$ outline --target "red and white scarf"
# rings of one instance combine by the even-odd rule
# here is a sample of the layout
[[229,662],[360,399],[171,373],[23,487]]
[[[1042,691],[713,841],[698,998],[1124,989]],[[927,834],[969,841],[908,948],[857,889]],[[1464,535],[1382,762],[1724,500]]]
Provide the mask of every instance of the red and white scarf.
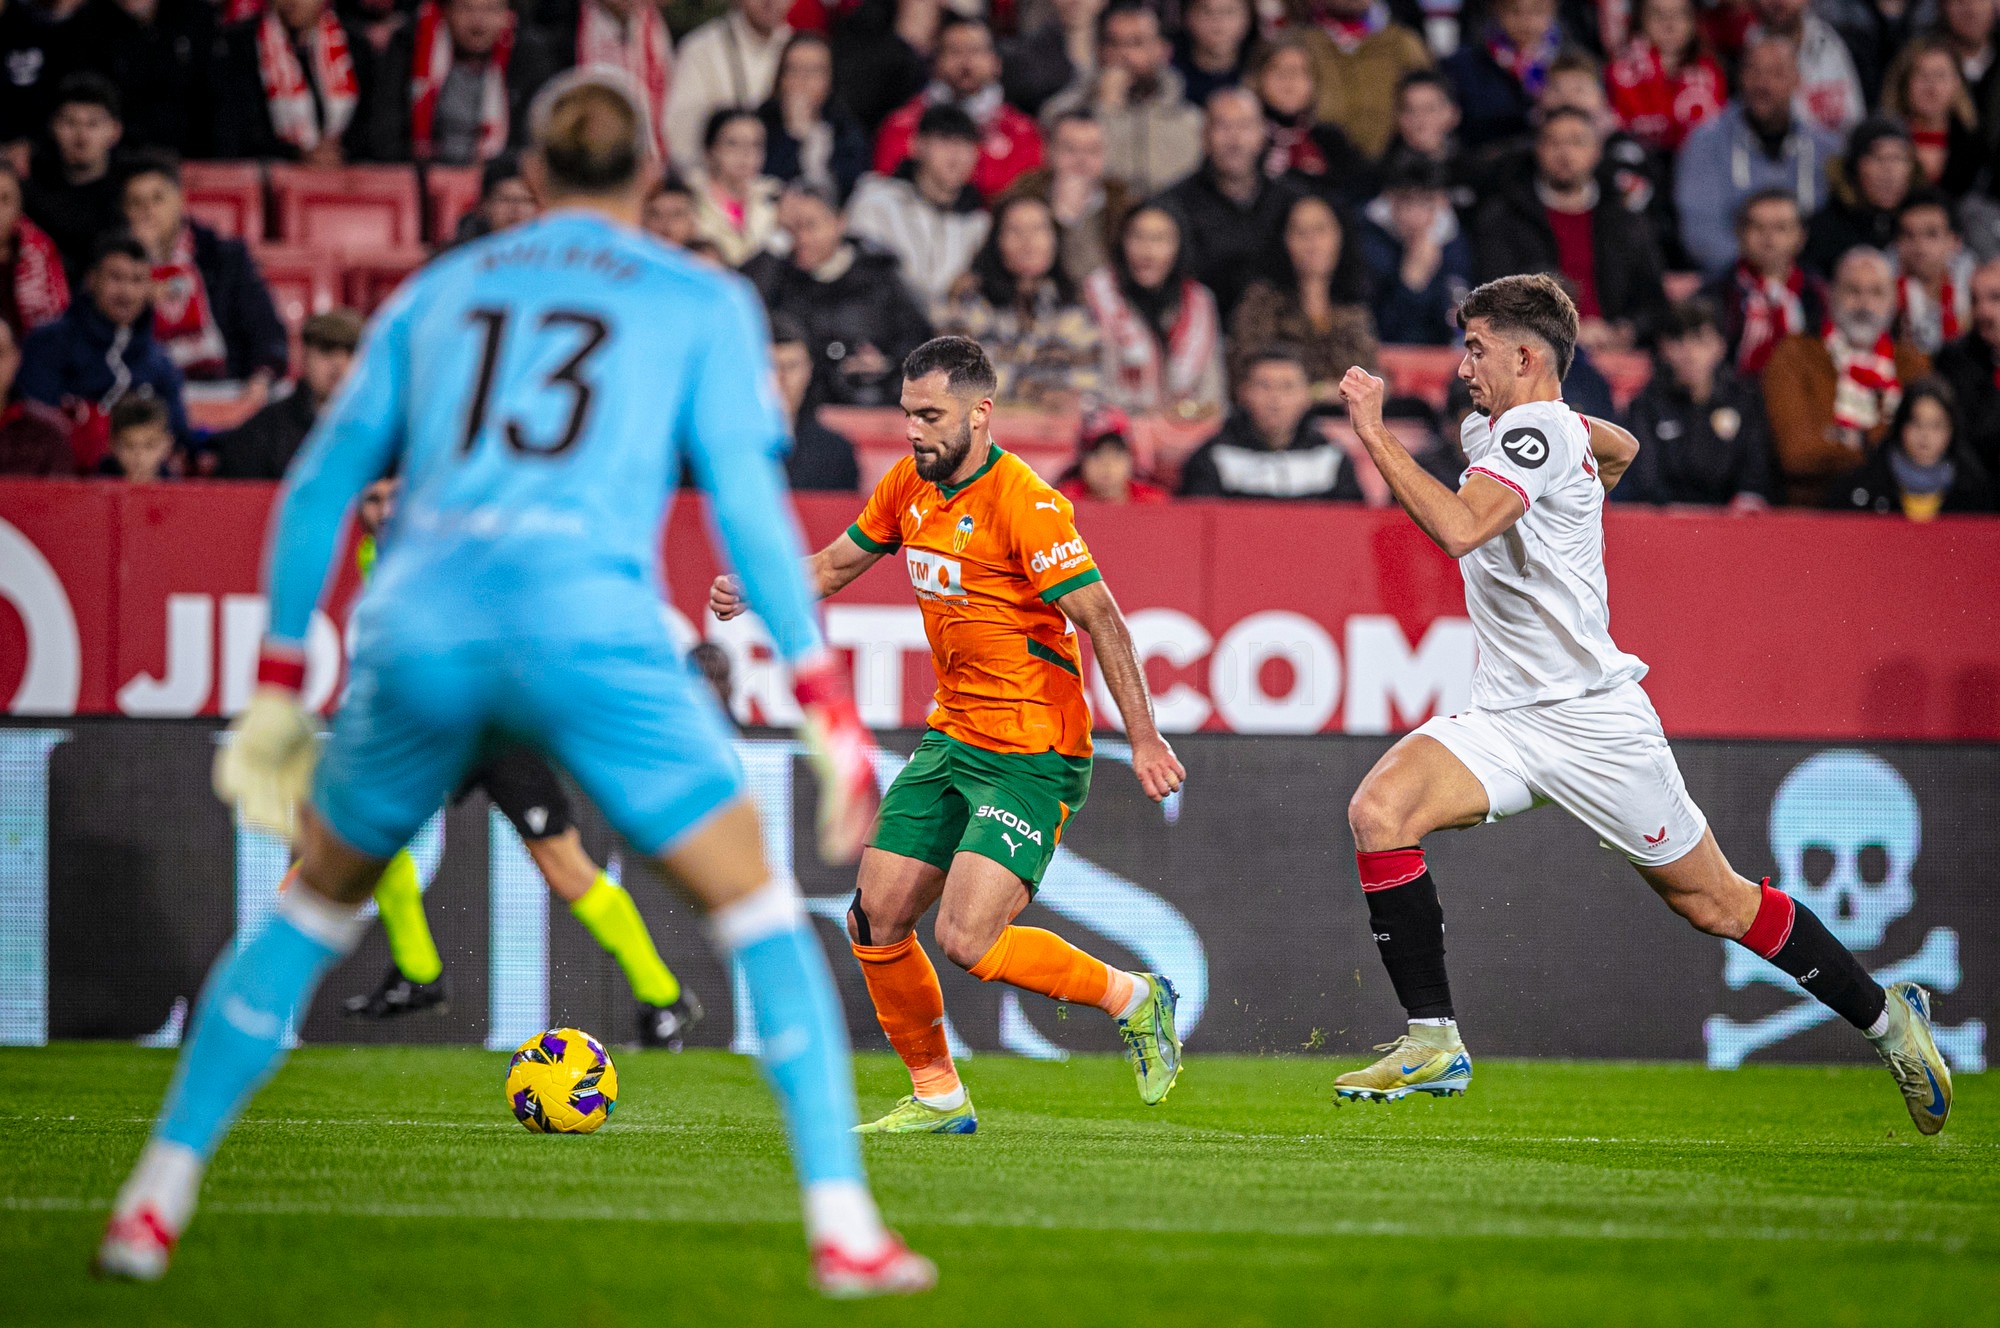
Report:
[[1853,348],[1830,321],[1823,325],[1822,338],[1832,359],[1837,375],[1833,408],[1834,424],[1841,429],[1865,434],[1888,420],[1900,403],[1902,391],[1894,354],[1894,343],[1886,329],[1868,349]]
[[1326,174],[1328,162],[1312,134],[1312,114],[1309,110],[1290,122],[1267,117],[1269,141],[1265,156],[1265,174],[1274,179],[1294,170],[1305,176],[1316,178]]
[[227,375],[227,350],[195,259],[192,228],[183,225],[167,258],[152,265],[154,287],[153,335],[183,374],[192,379],[214,379]]
[[22,216],[15,225],[15,256],[11,279],[14,306],[22,334],[53,321],[64,313],[70,301],[70,293],[60,254],[51,238],[32,222]]
[[[314,68],[310,85],[285,27],[274,12],[265,14],[258,25],[257,46],[259,73],[276,137],[305,154],[324,142],[339,139],[353,119],[359,100],[358,81],[345,33],[329,7],[305,38],[306,53]],[[324,117],[316,114],[312,87],[317,86]]]
[[1959,337],[1967,327],[1971,311],[1969,284],[1962,285],[1955,280],[1956,272],[1947,267],[1939,292],[1935,296],[1920,282],[1914,282],[1906,275],[1899,276],[1897,285],[1899,314],[1906,337],[1928,353],[1933,353],[1945,343]]
[[1388,6],[1378,0],[1359,19],[1351,19],[1323,11],[1316,16],[1317,25],[1324,31],[1342,54],[1352,55],[1370,38],[1386,29],[1390,20]]
[[1736,280],[1743,297],[1743,327],[1737,354],[1737,368],[1747,374],[1760,373],[1778,342],[1787,336],[1805,331],[1803,302],[1804,274],[1795,263],[1783,279],[1762,277],[1739,259],[1736,270]]
[[[434,124],[438,99],[455,62],[455,45],[441,5],[428,0],[417,8],[411,76],[411,121],[412,145],[417,161],[429,161],[433,153]],[[510,13],[508,24],[484,62],[481,85],[480,128],[476,159],[483,163],[505,150],[509,134],[509,108],[506,79],[514,36],[514,16]]]
[[605,65],[623,70],[635,80],[647,99],[655,151],[663,161],[666,156],[664,120],[672,69],[671,36],[653,0],[637,0],[633,17],[629,21],[632,30],[598,0],[582,0],[577,37],[577,67]]
[[1113,270],[1109,266],[1098,269],[1084,283],[1084,297],[1113,356],[1120,396],[1142,410],[1164,409],[1199,392],[1220,343],[1219,315],[1212,295],[1205,286],[1189,278],[1183,281],[1176,318],[1163,347],[1157,334],[1123,297]]

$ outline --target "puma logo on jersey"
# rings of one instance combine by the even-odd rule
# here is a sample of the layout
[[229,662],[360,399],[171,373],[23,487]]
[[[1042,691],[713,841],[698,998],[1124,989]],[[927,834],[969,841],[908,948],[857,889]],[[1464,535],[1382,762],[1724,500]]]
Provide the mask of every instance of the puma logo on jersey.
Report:
[[1055,543],[1049,549],[1035,552],[1029,564],[1030,573],[1042,573],[1062,565],[1066,559],[1079,559],[1085,554],[1083,539],[1079,536],[1070,540]]
[[1036,510],[1045,509],[1060,512],[1061,509],[1057,503],[1044,501],[1038,501],[1033,505]]
[[[975,818],[989,818],[997,821],[1020,835],[1023,843],[1032,843],[1039,847],[1044,843],[1042,832],[1010,811],[987,804],[982,804],[975,813]],[[1003,832],[1003,839],[1010,838]]]
[[918,509],[915,504],[911,504],[908,510],[916,524],[920,527],[926,513]]
[[1001,837],[1006,844],[1008,845],[1011,857],[1017,854],[1020,846],[1018,842],[1008,832],[1002,832]]

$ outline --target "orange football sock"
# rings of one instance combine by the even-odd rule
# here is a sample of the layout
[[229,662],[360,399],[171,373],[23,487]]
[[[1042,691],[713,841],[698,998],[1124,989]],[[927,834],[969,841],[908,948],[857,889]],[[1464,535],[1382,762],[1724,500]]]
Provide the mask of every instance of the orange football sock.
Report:
[[1129,973],[1113,968],[1050,932],[1037,928],[1008,926],[999,939],[970,971],[983,981],[1001,981],[1063,1001],[1096,1006],[1116,1016],[1131,1002],[1135,979]]
[[895,944],[884,946],[852,945],[882,1028],[891,1044],[910,1071],[915,1095],[924,1098],[948,1097],[961,1087],[951,1058],[944,1029],[944,997],[934,968],[914,934]]

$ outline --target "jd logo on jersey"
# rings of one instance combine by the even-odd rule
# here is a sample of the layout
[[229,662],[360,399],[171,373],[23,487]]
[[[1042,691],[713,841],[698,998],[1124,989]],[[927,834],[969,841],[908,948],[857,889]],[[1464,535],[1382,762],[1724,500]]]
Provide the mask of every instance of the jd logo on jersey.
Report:
[[906,564],[912,584],[918,593],[938,597],[963,597],[966,593],[962,580],[961,564],[957,560],[905,546]]
[[964,514],[957,522],[952,535],[952,548],[955,553],[963,553],[975,529],[974,518],[969,514]]
[[1509,431],[1501,440],[1502,449],[1511,460],[1524,469],[1532,469],[1541,467],[1549,457],[1550,449],[1545,435],[1535,428],[1524,427]]

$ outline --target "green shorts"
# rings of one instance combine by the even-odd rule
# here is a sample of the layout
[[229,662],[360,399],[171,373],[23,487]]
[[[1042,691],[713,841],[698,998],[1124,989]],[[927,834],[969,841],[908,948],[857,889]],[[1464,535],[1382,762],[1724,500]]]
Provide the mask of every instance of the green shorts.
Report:
[[1093,769],[1089,758],[1065,756],[1054,751],[1032,754],[997,753],[977,748],[934,730],[927,733],[884,797],[872,846],[948,870],[956,852],[974,852],[1007,867],[1034,891],[1043,878],[1068,820],[1084,805]]

